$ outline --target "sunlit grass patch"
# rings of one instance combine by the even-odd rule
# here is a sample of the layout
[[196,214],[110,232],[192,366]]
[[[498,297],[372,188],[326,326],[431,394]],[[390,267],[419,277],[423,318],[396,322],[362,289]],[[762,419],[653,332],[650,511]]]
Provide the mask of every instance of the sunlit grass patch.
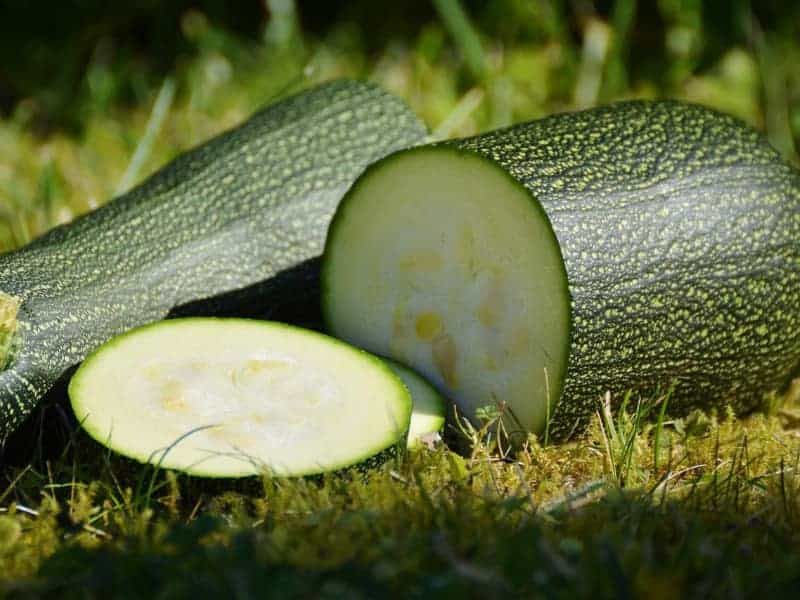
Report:
[[[541,446],[534,437],[519,452],[499,452],[492,420],[479,430],[465,426],[450,431],[451,444],[465,449],[458,455],[444,446],[412,453],[365,474],[354,472],[304,479],[254,479],[244,482],[208,482],[145,467],[107,453],[77,430],[55,460],[33,455],[31,463],[6,470],[0,522],[0,568],[7,590],[63,593],[78,583],[92,586],[96,594],[109,593],[124,580],[139,580],[162,590],[231,590],[231,571],[240,572],[245,585],[258,586],[265,571],[282,581],[274,592],[301,593],[341,584],[359,595],[384,590],[405,594],[443,590],[458,594],[471,589],[492,595],[503,592],[566,595],[600,589],[612,594],[616,585],[643,594],[651,586],[681,594],[696,588],[753,593],[758,585],[791,586],[799,558],[797,533],[800,522],[800,441],[795,424],[780,415],[757,414],[741,421],[726,415],[696,413],[680,419],[640,419],[634,410],[613,416],[613,434],[598,402],[598,414],[584,437],[566,444]],[[771,562],[753,562],[752,555],[769,557]]]

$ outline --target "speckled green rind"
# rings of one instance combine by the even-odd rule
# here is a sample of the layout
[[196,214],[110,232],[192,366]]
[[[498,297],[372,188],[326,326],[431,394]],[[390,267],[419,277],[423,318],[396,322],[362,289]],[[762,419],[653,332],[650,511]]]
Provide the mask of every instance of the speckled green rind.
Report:
[[131,328],[163,318],[175,306],[253,284],[319,254],[330,218],[344,191],[366,165],[392,151],[421,142],[426,129],[403,102],[369,83],[337,80],[267,107],[238,127],[180,157],[132,191],[68,225],[57,228],[18,251],[0,257],[0,291],[19,297],[19,341],[10,366],[0,374],[0,445],[62,373],[103,342]]
[[445,144],[490,158],[521,182],[544,207],[559,241],[568,276],[572,305],[572,339],[563,392],[553,411],[549,434],[565,438],[587,421],[603,391],[646,390],[676,384],[669,406],[676,410],[727,403],[744,412],[758,404],[765,392],[781,388],[800,363],[800,177],[760,135],[735,119],[703,107],[675,102],[642,102],[636,101],[557,116]]

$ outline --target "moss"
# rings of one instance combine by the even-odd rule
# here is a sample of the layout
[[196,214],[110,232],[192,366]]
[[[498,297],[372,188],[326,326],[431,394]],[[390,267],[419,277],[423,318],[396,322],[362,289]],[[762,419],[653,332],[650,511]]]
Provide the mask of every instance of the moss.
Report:
[[55,461],[34,457],[20,466],[4,468],[4,476],[14,484],[5,490],[0,506],[11,508],[0,520],[0,590],[25,594],[69,595],[80,583],[95,596],[109,595],[129,584],[131,596],[151,585],[155,594],[228,592],[238,584],[254,590],[268,580],[274,594],[302,595],[330,589],[355,598],[384,592],[402,595],[476,593],[492,597],[504,593],[562,596],[627,589],[630,593],[685,594],[700,588],[720,596],[730,592],[753,593],[759,585],[779,591],[791,585],[800,561],[800,443],[795,422],[788,422],[778,413],[794,408],[790,404],[771,415],[760,413],[746,419],[710,414],[658,421],[626,413],[613,417],[614,441],[598,413],[584,437],[568,444],[543,446],[534,438],[514,454],[499,452],[492,420],[481,429],[449,430],[448,437],[461,439],[465,452],[456,455],[444,446],[406,454],[366,473],[353,472],[307,479],[275,479],[211,482],[144,467],[105,453],[82,433],[76,433]]

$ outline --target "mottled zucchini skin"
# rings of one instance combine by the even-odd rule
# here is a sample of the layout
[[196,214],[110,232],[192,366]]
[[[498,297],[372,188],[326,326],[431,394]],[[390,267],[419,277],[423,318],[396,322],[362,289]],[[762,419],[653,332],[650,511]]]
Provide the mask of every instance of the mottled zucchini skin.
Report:
[[766,392],[782,388],[800,363],[800,175],[757,133],[731,117],[700,106],[671,101],[651,102],[633,101],[575,113],[563,114],[447,144],[493,159],[526,187],[545,209],[561,247],[572,301],[572,339],[563,393],[553,408],[550,434],[564,438],[584,424],[605,391],[648,390],[676,385],[670,404],[676,411],[728,403],[742,412],[757,406]]
[[245,123],[178,158],[135,189],[99,209],[49,233],[20,250],[0,257],[0,290],[20,298],[18,345],[9,367],[0,373],[0,445],[67,368],[81,361],[93,348],[128,329],[165,317],[173,307],[256,283],[321,253],[327,226],[340,197],[365,166],[390,152],[420,142],[426,134],[424,126],[403,102],[369,83],[337,80],[279,102],[254,115]]

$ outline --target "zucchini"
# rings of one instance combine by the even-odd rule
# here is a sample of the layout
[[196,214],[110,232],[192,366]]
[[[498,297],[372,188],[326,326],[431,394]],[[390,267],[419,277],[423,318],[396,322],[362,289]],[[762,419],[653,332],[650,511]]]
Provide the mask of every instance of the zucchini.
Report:
[[375,353],[392,357],[422,373],[473,419],[479,407],[494,404],[502,408],[507,430],[567,438],[587,422],[605,391],[671,392],[670,407],[679,413],[696,406],[730,405],[742,412],[756,407],[767,392],[783,388],[800,363],[800,175],[760,135],[733,118],[703,107],[673,101],[649,102],[635,101],[555,116],[474,137],[398,152],[369,167],[346,194],[330,225],[322,267],[323,314],[331,333]]
[[389,359],[384,359],[391,370],[399,377],[410,393],[413,407],[407,439],[407,449],[415,449],[441,439],[440,434],[444,427],[446,412],[446,403],[435,387],[414,371]]
[[[11,363],[0,374],[0,445],[65,370],[81,361],[95,347],[130,328],[161,319],[179,305],[250,285],[273,276],[320,253],[329,220],[344,191],[367,164],[389,152],[422,141],[426,129],[403,102],[368,83],[339,80],[286,99],[259,112],[242,125],[181,156],[132,191],[66,226],[58,227],[22,249],[0,257],[0,290],[15,299],[1,313],[14,312],[19,301],[17,334],[12,344]],[[268,296],[260,298],[262,305],[271,302]],[[14,331],[14,324],[4,327],[4,331]]]
[[134,329],[103,344],[85,359],[68,385],[73,410],[85,430],[102,445],[136,460],[205,477],[241,477],[265,473],[282,476],[301,476],[333,471],[389,454],[406,439],[411,413],[411,396],[401,381],[380,359],[320,333],[274,322],[240,319],[188,318],[167,320]]

